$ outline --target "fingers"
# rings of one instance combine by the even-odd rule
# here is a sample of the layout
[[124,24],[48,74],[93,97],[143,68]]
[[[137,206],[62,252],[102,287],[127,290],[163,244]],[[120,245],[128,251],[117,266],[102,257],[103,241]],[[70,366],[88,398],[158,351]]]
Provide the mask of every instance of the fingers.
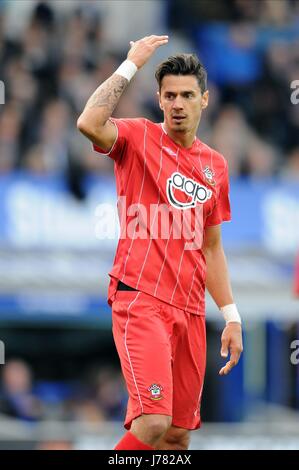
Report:
[[154,42],[168,39],[168,35],[153,35],[143,38],[144,40],[148,40],[148,42]]
[[162,35],[164,36],[153,36],[149,37],[149,41],[152,45],[160,42],[167,42],[168,40],[168,36],[166,35]]
[[130,41],[130,46],[132,47],[135,43],[139,42],[143,43],[142,42],[152,46],[157,46],[164,44],[168,42],[168,35],[163,35],[159,36],[155,35],[151,35],[153,36],[148,36],[141,39],[137,41]]
[[167,44],[168,43],[168,39],[166,40],[158,41],[151,45],[154,49],[155,50],[159,47],[160,47]]
[[227,375],[232,369],[234,367],[238,364],[241,354],[243,350],[242,343],[242,339],[239,334],[235,337],[224,332],[221,339],[222,346],[221,347],[221,356],[225,358],[227,357],[230,351],[230,359],[225,366],[220,369],[219,375]]
[[219,374],[219,375],[223,376],[221,375],[227,375],[232,369],[236,364],[232,361],[228,361],[225,366],[220,369]]
[[[226,364],[225,366],[220,369],[219,374],[220,375],[227,375],[232,369],[234,367],[238,364],[241,354],[243,348],[238,348],[234,349],[231,349],[230,354],[230,359]],[[227,357],[227,352],[226,354],[222,354],[223,347],[222,346],[221,353],[222,357]]]
[[237,350],[232,350],[231,353],[230,357],[230,361],[235,365],[237,365],[239,361],[241,353]]
[[229,343],[228,338],[227,338],[223,336],[221,340],[222,344],[221,351],[221,356],[223,357],[227,357],[228,355],[228,347]]

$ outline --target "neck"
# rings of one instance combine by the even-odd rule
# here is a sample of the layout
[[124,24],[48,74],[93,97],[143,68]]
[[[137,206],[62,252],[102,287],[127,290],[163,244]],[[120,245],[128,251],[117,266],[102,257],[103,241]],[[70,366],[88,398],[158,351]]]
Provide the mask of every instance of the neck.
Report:
[[163,122],[162,126],[164,130],[171,139],[177,144],[181,146],[186,148],[190,148],[195,140],[196,138],[196,133],[194,129],[186,131],[174,131],[170,129],[169,128],[165,122]]

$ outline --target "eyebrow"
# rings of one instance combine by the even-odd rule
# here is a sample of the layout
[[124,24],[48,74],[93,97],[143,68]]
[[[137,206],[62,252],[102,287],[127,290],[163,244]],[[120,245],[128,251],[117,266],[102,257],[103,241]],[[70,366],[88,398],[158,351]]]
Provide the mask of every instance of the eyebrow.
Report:
[[[187,93],[195,94],[195,91],[193,90],[185,90],[179,93],[182,94],[189,94]],[[170,94],[174,95],[178,94],[177,92],[169,91],[165,90],[167,91],[164,91],[164,94]]]

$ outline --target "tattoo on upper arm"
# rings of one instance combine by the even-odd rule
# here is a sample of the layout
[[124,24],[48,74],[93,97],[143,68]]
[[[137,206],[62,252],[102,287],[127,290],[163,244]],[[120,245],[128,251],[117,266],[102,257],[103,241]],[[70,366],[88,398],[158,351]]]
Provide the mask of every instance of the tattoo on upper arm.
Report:
[[110,117],[118,102],[121,95],[128,84],[128,80],[120,75],[114,74],[102,84],[98,88],[89,99],[86,105],[86,108],[106,107],[107,120]]

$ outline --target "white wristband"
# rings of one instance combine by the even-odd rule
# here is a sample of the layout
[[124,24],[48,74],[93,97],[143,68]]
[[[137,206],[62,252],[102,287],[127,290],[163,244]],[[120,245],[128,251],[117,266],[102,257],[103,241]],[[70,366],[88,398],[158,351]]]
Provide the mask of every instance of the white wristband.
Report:
[[227,325],[229,322],[237,322],[241,324],[241,318],[238,312],[236,304],[230,304],[220,308],[221,313],[222,313]]
[[130,81],[136,73],[138,69],[136,65],[136,64],[129,60],[125,60],[118,68],[115,72],[116,74],[120,75]]

